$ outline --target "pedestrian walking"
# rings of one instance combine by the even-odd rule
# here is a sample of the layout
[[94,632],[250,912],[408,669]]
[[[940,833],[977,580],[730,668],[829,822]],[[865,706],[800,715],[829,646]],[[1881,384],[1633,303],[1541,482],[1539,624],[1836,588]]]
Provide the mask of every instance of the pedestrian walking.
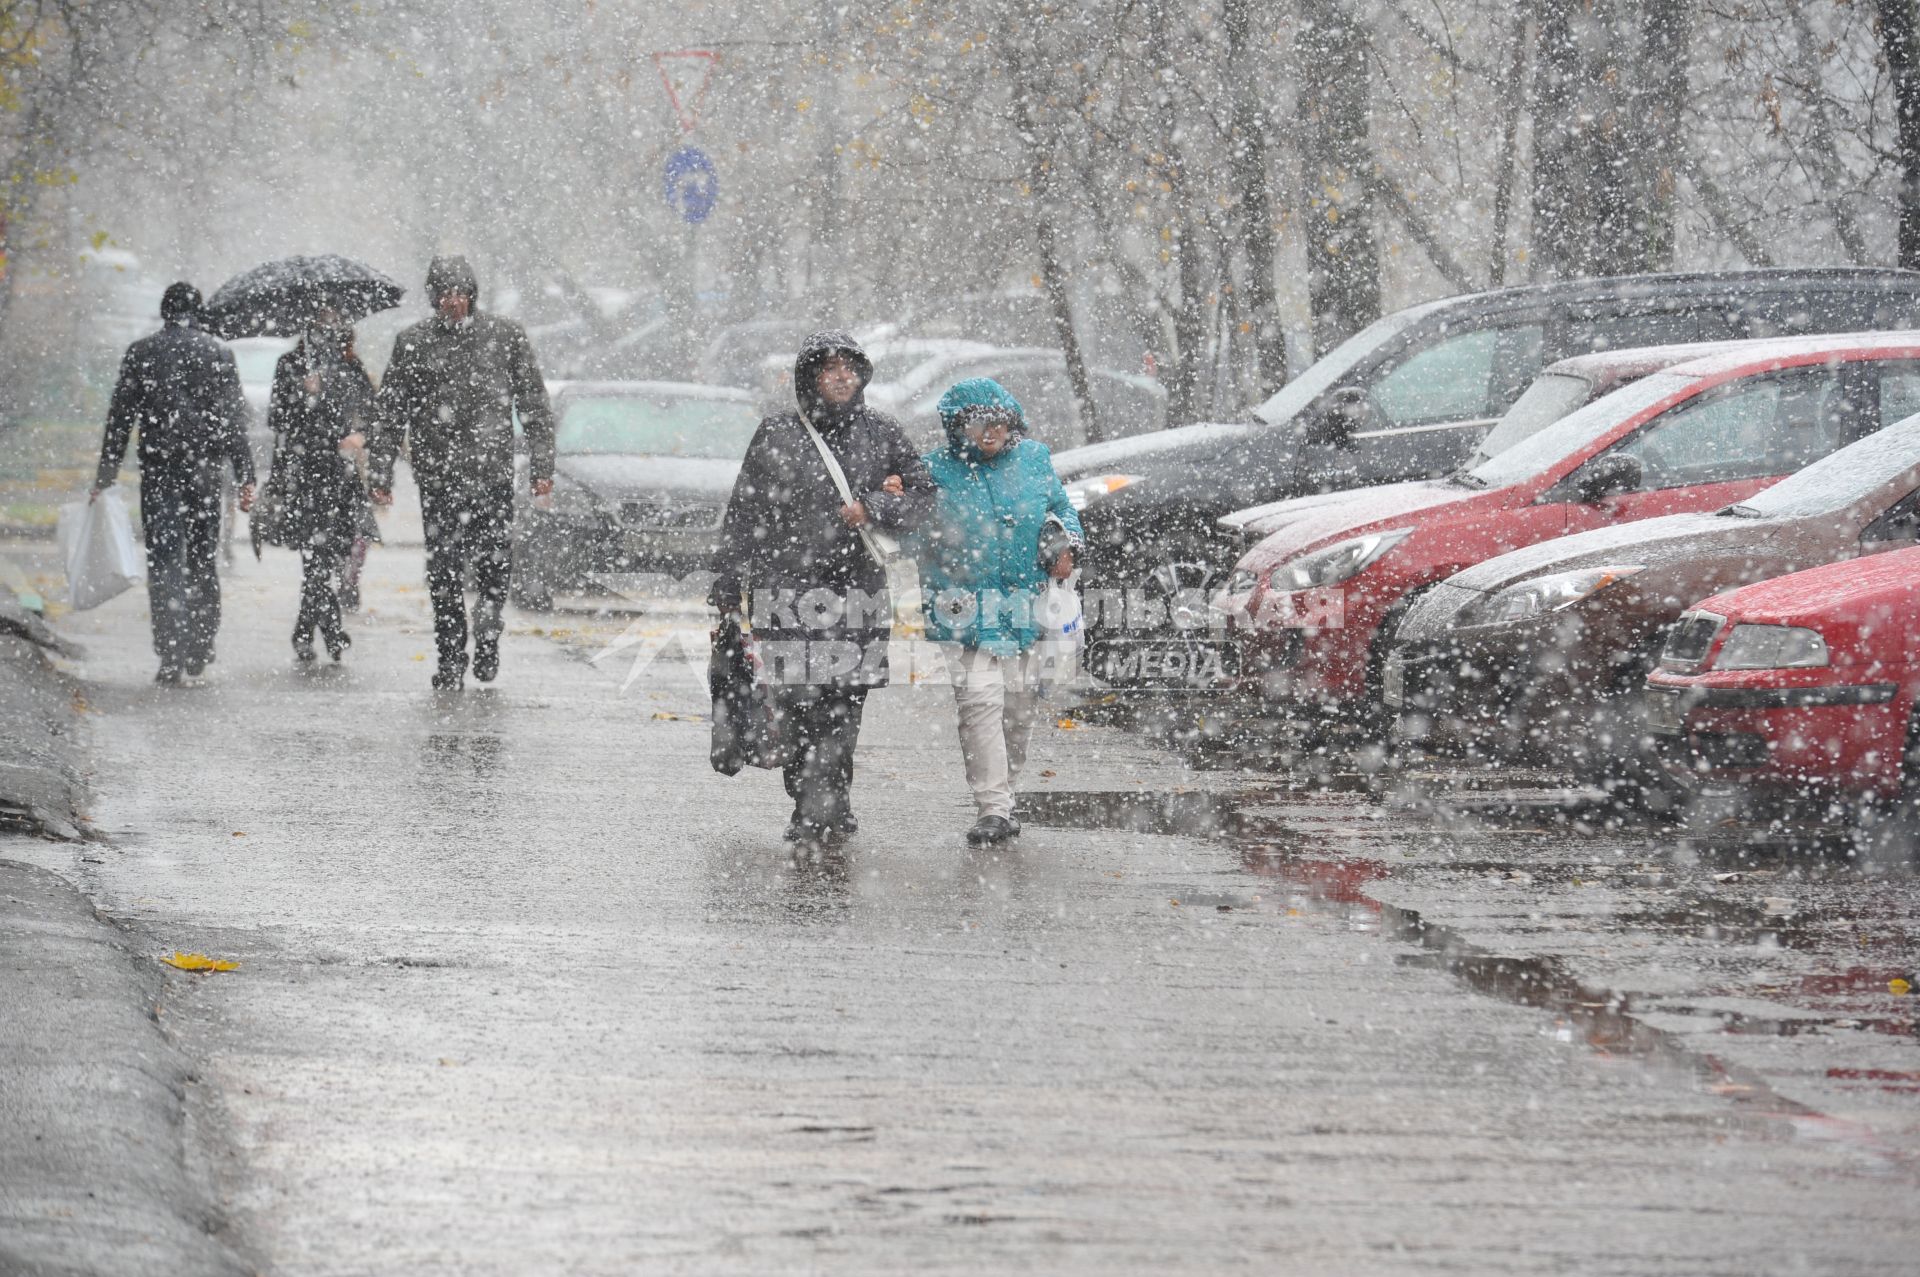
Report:
[[124,356],[112,396],[92,496],[114,485],[132,435],[138,434],[141,516],[148,563],[149,608],[160,683],[178,684],[184,676],[198,676],[213,659],[222,610],[217,565],[222,511],[221,468],[230,465],[239,489],[239,509],[251,510],[255,475],[246,437],[249,414],[232,352],[196,324],[202,296],[190,283],[176,282],[165,290],[161,304],[162,330],[132,343]]
[[932,505],[933,483],[896,420],[865,405],[864,392],[874,368],[851,335],[829,331],[807,337],[794,364],[796,410],[764,418],[747,450],[724,518],[710,600],[725,616],[739,611],[749,599],[752,636],[785,731],[784,783],[795,804],[785,835],[789,841],[831,842],[858,830],[850,799],[854,756],[866,695],[888,681],[887,647],[892,620],[883,537],[915,529]]
[[[427,580],[433,611],[438,663],[432,682],[436,689],[459,690],[469,663],[478,681],[491,682],[498,673],[499,644],[510,571],[516,412],[527,444],[531,493],[538,499],[551,495],[555,455],[553,416],[528,336],[519,325],[479,308],[477,277],[463,257],[440,257],[431,262],[425,288],[436,313],[399,334],[376,401],[371,467],[374,502],[390,502],[393,462],[404,443],[420,490],[427,551]],[[464,584],[469,570],[477,596],[469,625]]]
[[1021,832],[1014,815],[1014,791],[1026,758],[1042,677],[1038,604],[1049,580],[1070,577],[1082,530],[1045,445],[1027,436],[1023,410],[1014,396],[994,380],[974,377],[951,386],[937,404],[948,443],[925,459],[938,492],[934,512],[917,539],[928,638],[952,645],[948,664],[954,690],[965,773],[976,804],[977,819],[965,837],[973,845],[1003,842]]
[[272,469],[266,485],[267,506],[275,510],[274,540],[299,551],[302,567],[302,591],[292,641],[296,659],[303,663],[314,661],[313,641],[317,630],[331,659],[338,662],[351,642],[343,621],[344,574],[358,539],[377,535],[366,490],[353,458],[364,451],[375,392],[374,383],[356,352],[353,328],[329,310],[276,362],[267,415],[274,438]]

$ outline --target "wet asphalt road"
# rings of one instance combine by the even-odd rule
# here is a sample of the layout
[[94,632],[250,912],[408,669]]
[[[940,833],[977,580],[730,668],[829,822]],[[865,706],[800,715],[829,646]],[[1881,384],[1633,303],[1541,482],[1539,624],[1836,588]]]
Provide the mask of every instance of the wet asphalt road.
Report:
[[[1135,734],[1092,723],[1041,731],[1026,836],[1009,852],[972,852],[946,689],[900,686],[872,700],[855,796],[864,830],[842,854],[795,859],[778,838],[787,803],[771,774],[722,779],[707,770],[699,670],[669,653],[635,674],[628,657],[698,624],[694,611],[654,605],[637,618],[516,617],[497,686],[436,696],[417,547],[377,549],[346,665],[298,672],[286,647],[298,571],[285,552],[233,569],[219,660],[202,688],[155,689],[138,593],[64,625],[90,648],[95,847],[10,844],[6,853],[72,876],[159,954],[185,948],[238,959],[234,973],[168,976],[160,1022],[199,1069],[190,1097],[192,1170],[219,1205],[226,1239],[270,1273],[1047,1272],[1871,1273],[1911,1271],[1920,1144],[1912,1015],[1872,980],[1912,962],[1910,870],[1865,879],[1636,832],[1570,830],[1556,820],[1436,817],[1335,775],[1307,782],[1190,763]],[[1802,1034],[1726,1033],[1719,1013],[1737,1003],[1754,1019],[1820,1019]],[[1731,924],[1797,896],[1772,941]],[[634,649],[589,662],[631,620]]]

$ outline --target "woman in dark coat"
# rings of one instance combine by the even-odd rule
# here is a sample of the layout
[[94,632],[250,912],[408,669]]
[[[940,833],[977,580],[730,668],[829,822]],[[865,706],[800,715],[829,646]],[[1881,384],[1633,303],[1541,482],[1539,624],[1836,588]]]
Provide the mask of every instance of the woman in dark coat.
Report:
[[314,660],[313,639],[317,629],[331,658],[338,662],[351,641],[344,628],[340,598],[341,573],[357,537],[377,537],[368,496],[349,454],[365,447],[364,430],[374,391],[373,381],[355,352],[353,329],[340,323],[321,323],[277,361],[267,420],[274,433],[273,473],[268,486],[277,490],[281,507],[273,539],[300,552],[304,583],[292,643],[298,661]]
[[[792,841],[827,841],[857,829],[850,803],[853,757],[865,696],[886,682],[892,606],[878,537],[913,530],[932,508],[934,488],[925,466],[895,420],[866,406],[863,393],[874,369],[862,348],[845,332],[821,332],[807,338],[795,363],[796,410],[763,419],[744,459],[723,523],[710,600],[723,614],[739,610],[747,594],[754,640],[793,745],[783,776],[795,808],[785,836]],[[809,422],[842,470],[852,500],[844,500],[811,433]]]

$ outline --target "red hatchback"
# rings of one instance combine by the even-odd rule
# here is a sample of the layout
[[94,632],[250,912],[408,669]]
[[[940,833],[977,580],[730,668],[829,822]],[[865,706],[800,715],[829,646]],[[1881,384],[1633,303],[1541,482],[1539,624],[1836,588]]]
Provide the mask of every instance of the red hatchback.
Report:
[[1723,507],[1909,413],[1920,383],[1920,332],[1788,339],[1680,364],[1617,391],[1474,466],[1441,480],[1413,482],[1269,507],[1250,530],[1275,529],[1241,559],[1218,604],[1241,648],[1243,685],[1271,704],[1336,711],[1370,711],[1379,704],[1385,659],[1397,621],[1421,592],[1462,568],[1524,546],[1609,524]]
[[1920,688],[1920,547],[1826,565],[1743,587],[1701,602],[1674,625],[1648,684],[1648,709],[1655,738],[1679,777],[1691,784],[1730,782],[1794,795],[1893,798],[1904,788],[1908,752],[1917,742],[1913,730],[1916,688]]

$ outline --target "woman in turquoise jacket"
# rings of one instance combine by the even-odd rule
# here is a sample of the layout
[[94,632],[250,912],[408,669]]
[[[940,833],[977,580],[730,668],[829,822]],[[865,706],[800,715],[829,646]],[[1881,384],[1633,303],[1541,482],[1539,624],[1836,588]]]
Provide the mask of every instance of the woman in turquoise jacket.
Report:
[[976,378],[957,383],[942,396],[938,406],[948,443],[925,458],[937,491],[934,513],[922,528],[918,548],[927,633],[931,639],[955,645],[949,665],[955,691],[963,759],[980,818],[966,836],[974,844],[1000,842],[1020,832],[1013,818],[1013,790],[1024,761],[1035,715],[1040,671],[1038,604],[1050,578],[1066,580],[1081,542],[1081,527],[1044,445],[1026,436],[1024,414],[1016,398],[992,379]]

